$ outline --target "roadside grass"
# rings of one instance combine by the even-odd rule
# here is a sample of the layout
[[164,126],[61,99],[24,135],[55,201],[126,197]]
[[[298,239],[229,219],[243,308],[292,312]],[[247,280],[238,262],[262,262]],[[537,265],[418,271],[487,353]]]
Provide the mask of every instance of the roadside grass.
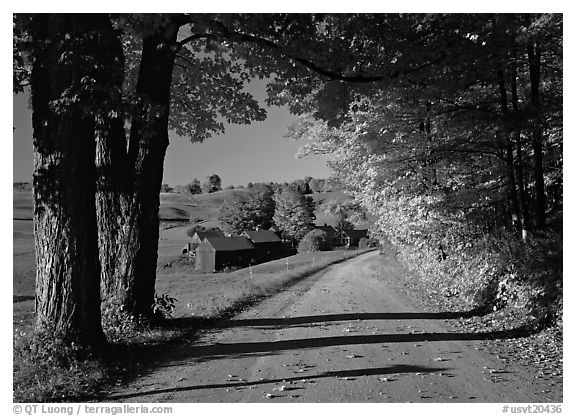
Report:
[[33,402],[84,401],[98,397],[107,387],[128,377],[148,361],[151,354],[161,354],[166,345],[185,338],[192,339],[195,332],[222,319],[228,318],[263,299],[273,295],[332,265],[363,253],[368,250],[339,250],[326,252],[300,254],[229,273],[199,274],[187,273],[186,266],[176,269],[159,272],[156,285],[158,294],[166,294],[178,300],[172,318],[126,330],[122,339],[110,343],[108,351],[98,356],[61,343],[55,338],[46,333],[36,334],[32,330],[33,314],[29,307],[33,302],[14,303],[14,347],[13,398],[15,402]]

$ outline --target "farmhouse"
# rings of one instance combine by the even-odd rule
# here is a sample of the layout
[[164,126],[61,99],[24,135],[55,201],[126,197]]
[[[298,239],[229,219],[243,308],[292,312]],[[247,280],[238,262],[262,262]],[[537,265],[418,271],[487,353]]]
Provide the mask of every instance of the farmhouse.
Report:
[[248,238],[256,248],[256,253],[259,260],[267,260],[271,258],[282,250],[282,241],[272,230],[250,230],[242,232],[242,235]]
[[328,241],[330,246],[334,246],[339,244],[338,231],[333,227],[329,225],[325,224],[322,226],[315,226],[316,229],[323,231],[327,234]]
[[207,272],[211,272],[221,270],[226,267],[239,266],[246,266],[255,260],[256,255],[256,251],[253,244],[244,236],[234,236],[230,237],[207,237],[200,243],[196,249],[196,270]]
[[361,230],[345,230],[341,231],[340,236],[340,244],[346,247],[358,246],[360,239],[368,237],[367,236],[368,229]]
[[195,232],[192,238],[191,243],[191,249],[193,252],[206,237],[225,237],[224,233],[222,231],[218,230],[209,230],[207,231],[199,231]]

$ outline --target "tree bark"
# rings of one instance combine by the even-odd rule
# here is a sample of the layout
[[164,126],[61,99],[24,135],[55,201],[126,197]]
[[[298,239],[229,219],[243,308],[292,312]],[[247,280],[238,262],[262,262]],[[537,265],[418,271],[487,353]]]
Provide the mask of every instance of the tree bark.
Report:
[[[535,206],[535,228],[541,230],[545,228],[546,224],[546,201],[544,180],[543,157],[543,134],[542,117],[540,105],[540,57],[541,53],[538,39],[530,40],[527,48],[530,80],[530,96],[533,115],[532,140],[532,144],[534,155],[533,161],[534,165],[535,191],[536,195]],[[530,17],[527,22],[530,23]]]
[[506,119],[508,115],[508,99],[506,86],[504,69],[502,68],[498,70],[498,77],[500,96],[500,101],[503,120],[500,133],[499,134],[503,141],[506,153],[505,159],[506,163],[506,175],[508,184],[508,207],[511,218],[511,224],[513,229],[518,228],[519,232],[521,229],[519,218],[519,206],[514,168],[513,144],[509,137],[508,124]]
[[[131,130],[126,151],[125,138],[118,140],[113,139],[124,134],[120,126],[109,132],[103,132],[98,149],[98,159],[101,164],[102,180],[98,197],[100,255],[103,266],[102,278],[104,295],[108,301],[118,302],[126,312],[136,315],[151,316],[154,300],[159,228],[159,195],[162,182],[164,158],[169,141],[168,134],[169,100],[178,25],[171,24],[160,32],[144,37],[142,55],[136,89],[136,94],[139,100],[131,117]],[[123,145],[115,146],[119,141]]]
[[[518,186],[519,210],[519,215],[521,231],[523,240],[527,239],[529,225],[528,218],[528,209],[524,176],[524,170],[523,153],[521,137],[521,130],[516,121],[514,128],[514,132],[513,134],[516,150],[516,175]],[[516,61],[513,66],[513,70],[511,82],[511,93],[512,107],[515,117],[518,113],[519,109],[518,91],[517,93],[517,76]]]
[[[82,109],[93,104],[93,96],[85,97],[80,87],[82,78],[94,76],[94,62],[98,62],[101,47],[99,33],[103,30],[104,15],[43,14],[33,16],[31,29],[34,61],[31,78],[33,121],[34,172],[33,179],[34,209],[34,231],[37,268],[36,279],[36,328],[46,329],[66,341],[98,349],[105,344],[100,318],[99,268],[95,203],[95,147],[93,118]],[[55,101],[76,92],[78,101]],[[58,103],[64,107],[55,108]]]

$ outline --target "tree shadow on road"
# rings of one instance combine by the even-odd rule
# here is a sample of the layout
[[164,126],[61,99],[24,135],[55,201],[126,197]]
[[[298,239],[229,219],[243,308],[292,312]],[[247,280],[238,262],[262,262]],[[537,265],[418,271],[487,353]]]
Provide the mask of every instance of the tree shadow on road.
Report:
[[319,315],[301,316],[285,318],[268,318],[250,319],[228,320],[217,323],[216,326],[220,328],[243,327],[258,327],[262,326],[279,327],[300,326],[306,324],[323,323],[327,322],[346,321],[369,320],[411,320],[422,319],[431,320],[462,319],[480,315],[484,312],[480,309],[474,309],[474,310],[458,312],[441,312],[437,313],[421,312],[378,313],[355,313],[337,314]]
[[337,346],[377,344],[430,342],[447,341],[474,341],[517,338],[525,335],[525,331],[522,327],[514,330],[482,332],[431,332],[425,333],[362,335],[353,335],[307,338],[260,342],[218,343],[211,345],[189,346],[182,353],[186,355],[188,360],[199,359],[204,361],[208,360],[244,358],[250,356],[273,355],[284,351],[299,350]]
[[[407,365],[394,365],[389,367],[373,368],[333,371],[329,371],[318,374],[311,374],[303,376],[274,379],[267,379],[254,381],[234,382],[229,382],[225,383],[187,386],[168,388],[120,395],[108,396],[106,400],[116,400],[161,394],[182,392],[207,389],[234,388],[238,388],[279,383],[291,383],[326,378],[348,378],[408,373],[424,373],[443,372],[451,370],[450,368],[441,368]],[[296,389],[299,387],[293,387],[290,389]]]

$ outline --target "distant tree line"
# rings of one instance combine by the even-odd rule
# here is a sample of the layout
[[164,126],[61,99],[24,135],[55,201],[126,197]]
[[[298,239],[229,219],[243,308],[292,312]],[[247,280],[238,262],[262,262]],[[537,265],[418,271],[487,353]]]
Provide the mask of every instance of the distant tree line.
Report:
[[185,185],[176,185],[172,187],[168,184],[162,184],[161,188],[161,192],[166,193],[183,193],[192,194],[211,193],[219,191],[223,189],[251,189],[262,184],[270,185],[275,189],[282,186],[291,187],[304,195],[309,194],[336,191],[342,189],[342,183],[338,180],[334,178],[315,178],[308,176],[302,179],[296,179],[292,181],[280,183],[269,182],[265,183],[264,182],[258,183],[249,182],[245,185],[229,185],[223,188],[221,179],[218,175],[214,174],[206,178],[207,179],[203,184],[195,177],[192,182]]

